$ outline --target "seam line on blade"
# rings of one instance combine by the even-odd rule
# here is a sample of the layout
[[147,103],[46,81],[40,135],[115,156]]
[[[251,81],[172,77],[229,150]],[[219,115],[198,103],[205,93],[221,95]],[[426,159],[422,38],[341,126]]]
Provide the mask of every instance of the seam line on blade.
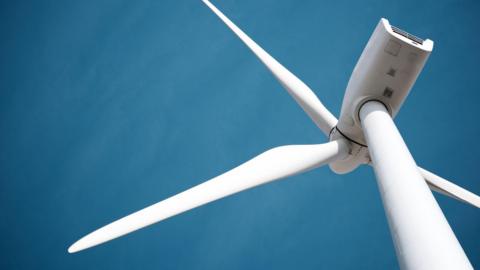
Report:
[[337,126],[335,126],[330,133],[330,135],[334,128],[335,129],[346,139],[351,142],[361,146],[364,147],[368,148],[368,146],[364,144],[358,142],[350,138],[340,131]]

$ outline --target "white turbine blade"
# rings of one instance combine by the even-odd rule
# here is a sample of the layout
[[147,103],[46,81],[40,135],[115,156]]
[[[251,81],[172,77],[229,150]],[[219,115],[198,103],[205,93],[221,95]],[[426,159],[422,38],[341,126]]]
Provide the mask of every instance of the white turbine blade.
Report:
[[442,194],[474,206],[480,209],[480,197],[477,195],[455,184],[424,169],[419,167],[421,173],[430,188],[431,189]]
[[202,1],[230,28],[250,49],[264,64],[273,74],[282,85],[310,117],[321,130],[328,136],[331,130],[337,124],[337,119],[325,107],[310,88],[271,56],[250,38],[211,3],[207,0]]
[[306,171],[345,157],[348,151],[348,146],[343,139],[317,145],[296,145],[277,147],[265,152],[241,165],[219,176],[176,195],[123,218],[101,228],[80,239],[67,250],[71,253],[76,252],[105,242],[181,213],[191,209],[230,195],[262,184]]

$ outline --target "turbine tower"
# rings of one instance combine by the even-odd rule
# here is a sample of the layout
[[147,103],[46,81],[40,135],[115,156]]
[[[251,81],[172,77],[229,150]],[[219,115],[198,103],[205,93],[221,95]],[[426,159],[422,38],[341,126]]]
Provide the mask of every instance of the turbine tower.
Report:
[[480,208],[480,197],[424,169],[418,167],[393,121],[433,49],[433,41],[421,39],[393,26],[385,19],[380,20],[368,42],[353,71],[347,86],[340,115],[338,120],[321,102],[310,88],[271,56],[250,38],[211,3],[207,0],[202,1],[233,31],[270,71],[319,128],[329,139],[328,143],[312,145],[292,145],[276,147],[257,156],[232,170],[185,191],[107,225],[87,235],[76,242],[68,250],[71,254],[111,240],[202,205],[247,189],[307,171],[328,164],[333,171],[339,174],[349,173],[361,165],[373,166],[400,267],[404,269],[473,269],[467,257],[430,190],[435,191]]

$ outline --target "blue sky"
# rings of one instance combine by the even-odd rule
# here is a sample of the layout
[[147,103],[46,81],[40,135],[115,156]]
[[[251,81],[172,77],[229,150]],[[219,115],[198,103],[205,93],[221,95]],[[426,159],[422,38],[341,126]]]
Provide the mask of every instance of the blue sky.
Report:
[[[0,269],[394,269],[398,268],[388,228],[372,170],[367,166],[341,177],[324,168],[247,191],[194,210],[101,246],[73,255],[66,252],[67,247],[81,236],[107,223],[213,177],[274,146],[325,142],[323,135],[246,47],[199,1],[60,1],[2,2],[0,9],[0,211]],[[373,29],[381,17],[417,36],[435,40],[433,53],[395,121],[418,164],[476,193],[480,193],[480,182],[477,174],[480,130],[478,118],[480,43],[478,32],[480,5],[478,1],[322,1],[226,0],[213,2],[264,48],[309,85],[332,112],[338,115],[348,78]],[[480,210],[441,196],[435,196],[474,266],[480,267]]]

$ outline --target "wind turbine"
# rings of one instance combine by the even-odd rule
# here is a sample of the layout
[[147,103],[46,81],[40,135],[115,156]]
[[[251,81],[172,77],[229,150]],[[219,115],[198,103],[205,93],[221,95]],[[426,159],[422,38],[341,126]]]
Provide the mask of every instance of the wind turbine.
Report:
[[424,65],[433,48],[433,40],[423,40],[389,24],[388,20],[382,18],[375,29],[357,63],[349,80],[338,120],[328,111],[309,87],[267,53],[212,4],[207,0],[202,1],[232,30],[263,63],[329,139],[328,143],[312,145],[292,145],[276,147],[257,156],[232,170],[176,195],[109,224],[85,236],[69,247],[68,252],[74,253],[111,240],[202,205],[247,189],[307,171],[328,164],[333,171],[339,174],[348,173],[363,164],[373,166],[399,262],[401,269],[473,269],[461,246],[432,194],[430,189],[480,208],[480,197],[428,171],[417,166],[393,121]]

